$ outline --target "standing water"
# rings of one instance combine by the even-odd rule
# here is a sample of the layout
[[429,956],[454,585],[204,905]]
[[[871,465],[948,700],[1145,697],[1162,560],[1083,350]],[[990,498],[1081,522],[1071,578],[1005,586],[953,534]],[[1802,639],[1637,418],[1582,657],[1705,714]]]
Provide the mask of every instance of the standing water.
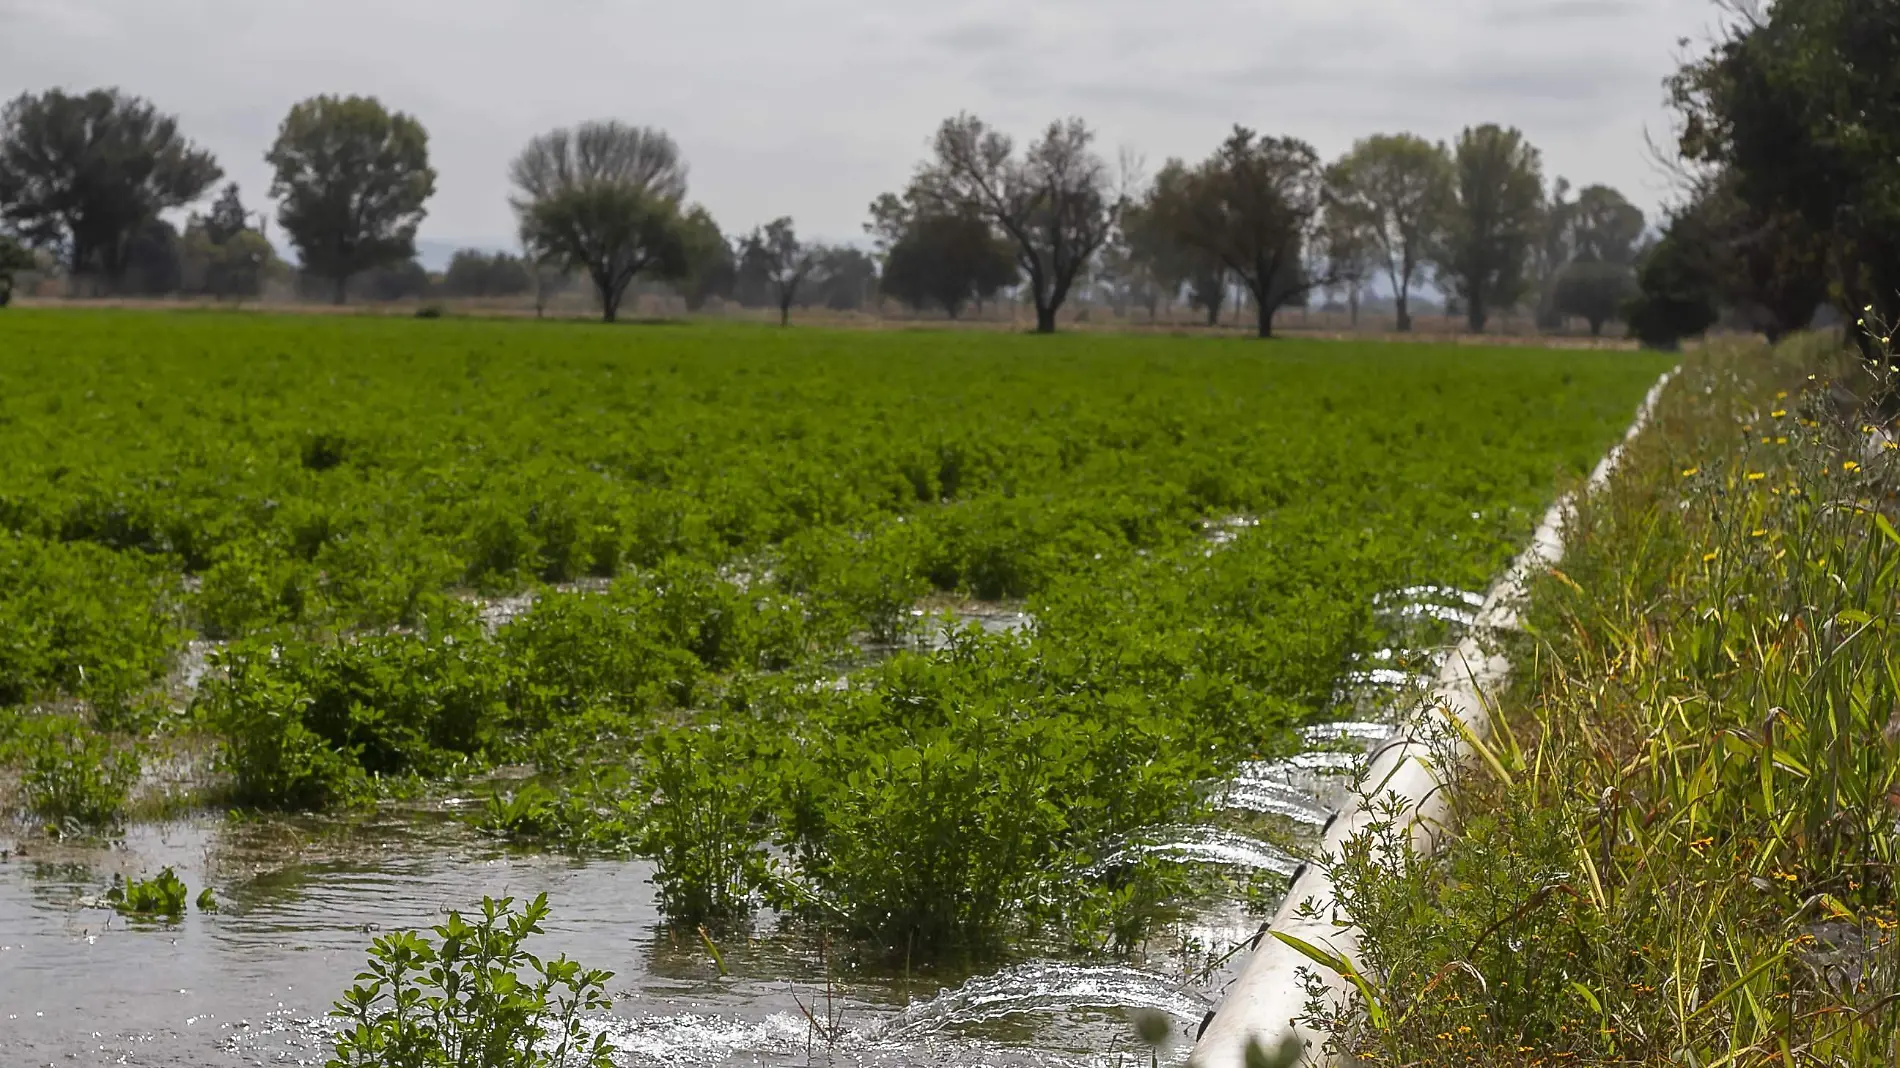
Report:
[[[1161,1012],[1176,1022],[1163,1062],[1182,1062],[1201,1017],[1239,967],[1259,925],[1237,898],[1203,903],[1140,956],[1139,967],[1035,959],[977,975],[941,971],[910,976],[854,963],[760,914],[751,934],[720,941],[721,966],[695,936],[662,923],[647,861],[550,857],[511,851],[475,834],[442,809],[411,808],[363,822],[199,819],[135,826],[112,848],[78,848],[0,838],[0,1065],[321,1065],[330,1052],[329,1007],[364,966],[368,945],[380,932],[440,924],[450,909],[471,910],[484,895],[525,900],[545,891],[554,909],[533,951],[611,970],[614,1009],[589,1024],[611,1038],[626,1066],[855,1065],[896,1068],[1061,1065],[1130,1067],[1149,1063],[1130,1021],[1131,1012]],[[1269,818],[1287,831],[1273,842],[1214,824],[1157,828],[1104,848],[1098,872],[1145,858],[1284,877],[1298,865],[1366,753],[1391,736],[1391,726],[1359,717],[1309,729],[1307,753],[1241,765],[1232,781],[1209,785],[1209,802],[1244,819]],[[1374,606],[1402,632],[1423,625],[1425,638],[1364,657],[1363,674],[1344,673],[1338,714],[1390,709],[1434,657],[1424,643],[1461,624],[1473,608],[1471,595],[1423,587],[1390,594]],[[218,911],[189,910],[174,924],[129,922],[99,900],[115,876],[147,876],[168,865],[196,893],[211,887]],[[957,620],[1001,633],[1034,625],[1018,611]]]

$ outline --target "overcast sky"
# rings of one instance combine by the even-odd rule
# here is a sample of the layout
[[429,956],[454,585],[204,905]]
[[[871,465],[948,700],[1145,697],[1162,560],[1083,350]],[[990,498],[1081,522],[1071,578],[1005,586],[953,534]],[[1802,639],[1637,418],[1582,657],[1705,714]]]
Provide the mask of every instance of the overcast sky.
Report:
[[1167,156],[1204,157],[1234,122],[1307,139],[1330,158],[1367,133],[1409,131],[1447,140],[1465,125],[1493,121],[1520,126],[1544,152],[1547,175],[1616,185],[1647,210],[1667,192],[1645,149],[1645,134],[1668,135],[1661,79],[1676,67],[1679,37],[1706,42],[1720,13],[1706,0],[886,0],[882,4],[839,0],[6,0],[0,0],[0,93],[115,85],[179,115],[186,134],[212,150],[255,207],[269,186],[262,155],[291,103],[318,92],[373,94],[425,123],[439,182],[422,234],[431,244],[509,245],[505,165],[530,135],[594,117],[661,126],[677,138],[691,165],[691,197],[706,204],[729,232],[789,214],[808,236],[855,240],[872,197],[902,185],[941,118],[966,109],[1022,137],[1056,117],[1078,113],[1098,129],[1106,156],[1131,148],[1154,170]]

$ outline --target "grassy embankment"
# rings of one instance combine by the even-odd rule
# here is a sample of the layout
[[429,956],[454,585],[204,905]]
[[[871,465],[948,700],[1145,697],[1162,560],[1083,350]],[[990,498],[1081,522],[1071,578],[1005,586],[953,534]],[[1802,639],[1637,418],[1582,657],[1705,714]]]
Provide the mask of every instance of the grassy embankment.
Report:
[[1810,336],[1776,350],[1723,344],[1693,354],[1609,486],[1577,510],[1562,567],[1536,580],[1496,743],[1467,773],[1457,799],[1461,831],[1436,858],[1371,861],[1366,838],[1339,865],[1343,896],[1364,932],[1376,1006],[1335,1022],[1337,1041],[1378,1065],[1895,1065],[1900,1059],[1900,944],[1895,937],[1900,833],[1900,539],[1900,454],[1879,429],[1892,423],[1858,398],[1893,396],[1829,340]]

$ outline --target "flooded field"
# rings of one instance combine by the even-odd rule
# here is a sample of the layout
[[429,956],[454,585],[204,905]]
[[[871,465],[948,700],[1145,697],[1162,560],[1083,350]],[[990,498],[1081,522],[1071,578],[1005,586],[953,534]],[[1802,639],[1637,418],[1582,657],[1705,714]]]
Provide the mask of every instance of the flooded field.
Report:
[[[1209,891],[1124,963],[1082,962],[1056,950],[972,973],[946,966],[910,971],[833,946],[761,910],[748,933],[704,943],[699,932],[666,923],[657,904],[650,863],[642,859],[567,858],[511,849],[473,830],[461,814],[479,801],[457,795],[355,819],[202,817],[136,825],[112,846],[87,848],[0,837],[0,1060],[10,1064],[139,1065],[322,1064],[330,1050],[330,1005],[363,967],[369,941],[387,930],[428,927],[490,895],[525,901],[546,892],[554,911],[536,953],[568,956],[613,972],[614,1011],[588,1023],[609,1035],[626,1066],[809,1064],[882,1066],[1145,1065],[1150,1051],[1136,1037],[1135,1014],[1160,1013],[1172,1022],[1161,1060],[1178,1064],[1258,933],[1261,919],[1312,847],[1367,753],[1394,736],[1393,724],[1417,696],[1405,686],[1436,663],[1437,649],[1465,623],[1472,594],[1408,588],[1378,600],[1395,642],[1370,658],[1397,667],[1348,673],[1338,694],[1339,712],[1381,715],[1308,727],[1306,751],[1281,760],[1244,762],[1232,780],[1207,785],[1211,823],[1155,827],[1109,845],[1080,878],[1098,878],[1148,856],[1196,868]],[[217,910],[190,909],[175,923],[126,919],[102,899],[115,876],[132,878],[170,867],[194,894],[209,887]],[[1027,630],[1035,621],[1016,608],[1001,607],[952,614],[995,634]],[[926,653],[940,645],[934,630],[903,645]],[[865,654],[872,662],[893,650],[872,646]]]

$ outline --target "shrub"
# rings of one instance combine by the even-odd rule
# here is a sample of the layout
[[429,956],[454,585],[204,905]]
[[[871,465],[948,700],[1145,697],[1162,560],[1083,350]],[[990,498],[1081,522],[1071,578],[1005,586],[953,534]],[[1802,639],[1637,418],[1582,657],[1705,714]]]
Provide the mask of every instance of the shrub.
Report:
[[581,1014],[611,1008],[605,985],[613,973],[586,968],[564,956],[545,962],[524,947],[550,913],[545,893],[517,912],[511,898],[483,898],[480,916],[471,924],[457,911],[433,931],[435,938],[413,931],[397,932],[374,940],[366,969],[330,1013],[342,1027],[325,1068],[612,1068],[614,1050],[604,1032],[589,1036]]
[[272,647],[259,643],[241,643],[219,654],[198,698],[198,712],[221,741],[217,766],[232,778],[233,799],[242,804],[271,809],[322,810],[355,794],[361,789],[361,772],[350,756],[335,749],[303,722],[312,698],[297,681],[276,676],[271,667]]
[[110,741],[68,716],[27,718],[22,735],[11,744],[24,752],[24,768],[20,782],[25,809],[63,833],[97,832],[115,827],[124,817],[129,792],[138,777],[139,763],[135,753],[115,748]]
[[759,772],[771,764],[733,741],[728,730],[696,734],[668,732],[653,736],[644,748],[645,772],[643,787],[652,792],[640,820],[639,849],[656,860],[654,881],[660,890],[660,907],[672,922],[688,925],[734,922],[748,917],[765,878],[766,860],[763,849],[769,798]]

